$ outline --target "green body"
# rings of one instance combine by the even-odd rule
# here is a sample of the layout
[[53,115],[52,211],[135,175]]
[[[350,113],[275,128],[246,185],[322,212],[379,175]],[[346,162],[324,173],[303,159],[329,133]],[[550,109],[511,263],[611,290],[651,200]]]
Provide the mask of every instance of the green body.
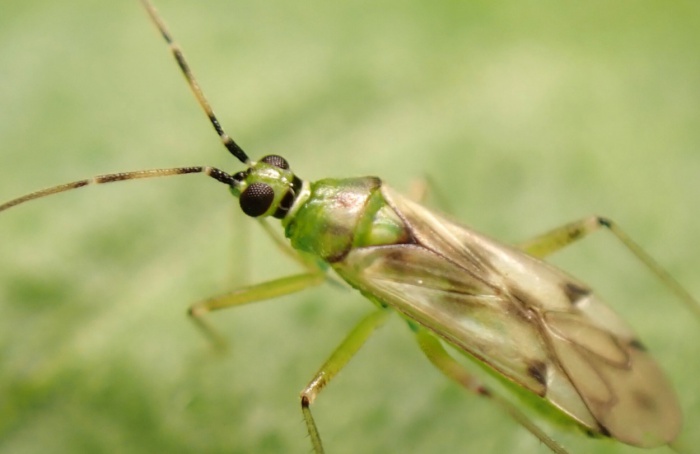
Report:
[[[381,307],[391,306],[388,302],[364,289],[362,284],[352,272],[348,272],[343,260],[353,249],[374,246],[412,244],[417,243],[406,223],[385,198],[382,192],[382,182],[377,176],[341,179],[323,179],[309,184],[309,192],[297,200],[298,207],[282,221],[286,236],[295,249],[311,254],[330,264],[346,282],[358,290],[367,298]],[[503,376],[483,361],[460,349],[462,354],[475,361],[488,373],[506,385],[515,395],[559,425],[581,428],[580,424],[563,413],[549,402]],[[405,319],[413,329],[417,328],[416,321],[409,316]],[[431,329],[429,325],[423,324],[426,328]]]
[[302,200],[298,201],[301,205],[292,217],[284,218],[285,233],[294,248],[314,255],[331,264],[342,260],[352,248],[358,247],[406,243],[410,238],[408,231],[400,218],[385,200],[380,190],[382,183],[380,179],[372,177],[345,179],[325,179],[310,184],[310,194]]
[[[281,220],[292,247],[330,264],[340,277],[381,308],[392,308],[401,314],[418,334],[424,329],[458,349],[509,386],[520,397],[558,422],[580,427],[594,436],[612,436],[633,446],[652,447],[667,444],[678,435],[682,422],[681,412],[671,384],[629,326],[597,297],[585,284],[537,258],[601,225],[612,226],[608,219],[584,221],[545,236],[523,249],[506,246],[466,227],[454,223],[393,191],[377,178],[327,179],[308,184],[296,178],[282,157],[267,156],[234,177],[234,194],[239,196],[243,211],[255,217],[273,215]],[[325,381],[325,371],[309,387],[302,404],[305,411]],[[423,345],[431,361],[444,361],[433,342]],[[353,347],[338,347],[347,359],[359,343],[352,340]],[[339,371],[340,360],[329,361],[328,370]],[[626,243],[626,236],[618,231],[617,236]],[[308,424],[312,422],[310,414],[304,413]],[[313,440],[317,430],[308,428]],[[313,444],[320,447],[320,437]]]

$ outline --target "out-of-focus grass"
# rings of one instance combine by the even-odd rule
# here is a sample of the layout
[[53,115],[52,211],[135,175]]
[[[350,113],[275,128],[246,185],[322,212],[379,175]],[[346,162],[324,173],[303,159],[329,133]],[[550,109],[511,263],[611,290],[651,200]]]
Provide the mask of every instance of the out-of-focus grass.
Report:
[[[595,211],[614,218],[697,296],[699,267],[700,106],[700,31],[697,7],[681,2],[435,2],[384,0],[369,2],[162,1],[157,4],[181,44],[223,124],[253,157],[268,153],[284,154],[302,178],[375,174],[404,191],[414,179],[428,175],[448,199],[453,216],[507,241],[516,241]],[[0,214],[0,451],[10,453],[142,452],[309,452],[297,394],[348,329],[371,307],[355,292],[330,287],[211,316],[231,343],[229,355],[214,356],[184,315],[188,304],[247,282],[255,282],[297,271],[237,210],[226,190],[202,177],[192,176],[91,188],[35,202]],[[0,25],[0,197],[4,200],[41,187],[106,172],[197,164],[236,169],[193,100],[161,40],[137,2],[99,3],[69,0],[60,3],[35,0],[4,5]],[[548,452],[488,402],[467,395],[436,372],[421,356],[404,326],[396,319],[378,333],[316,403],[314,410],[328,452]],[[554,257],[554,261],[593,284],[635,327],[676,384],[689,427],[700,424],[698,323],[619,246],[603,234]],[[554,430],[549,431],[573,452],[635,453],[643,451]],[[700,435],[687,433],[691,446],[700,445]]]

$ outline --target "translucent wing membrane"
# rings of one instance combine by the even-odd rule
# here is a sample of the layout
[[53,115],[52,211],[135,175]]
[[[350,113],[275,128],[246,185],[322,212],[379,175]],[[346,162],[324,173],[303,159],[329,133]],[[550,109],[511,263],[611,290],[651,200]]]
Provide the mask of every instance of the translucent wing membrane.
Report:
[[681,410],[671,385],[650,355],[645,352],[641,344],[633,339],[611,333],[596,326],[583,316],[573,313],[550,312],[545,314],[545,325],[549,331],[551,341],[557,357],[588,407],[599,423],[618,439],[633,446],[654,447],[670,443],[681,430]]
[[362,248],[352,251],[344,262],[336,266],[340,274],[366,293],[371,294],[487,364],[506,377],[549,401],[593,432],[613,436],[629,444],[645,447],[667,444],[675,438],[681,427],[681,413],[671,386],[653,360],[644,350],[629,326],[592,294],[586,286],[547,264],[445,219],[382,186],[383,195],[409,228],[417,244]]

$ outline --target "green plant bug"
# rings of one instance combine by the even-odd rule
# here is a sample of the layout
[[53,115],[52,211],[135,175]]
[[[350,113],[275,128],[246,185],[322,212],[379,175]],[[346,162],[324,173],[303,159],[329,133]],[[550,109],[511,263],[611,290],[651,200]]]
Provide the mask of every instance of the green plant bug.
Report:
[[[595,297],[590,287],[510,247],[501,245],[443,217],[389,188],[385,181],[374,178],[306,180],[293,151],[283,150],[300,176],[295,176],[284,158],[272,154],[254,162],[220,129],[216,129],[229,151],[245,164],[231,173],[212,166],[187,166],[156,171],[138,171],[85,180],[18,198],[0,206],[1,211],[28,200],[89,184],[189,173],[204,173],[229,186],[248,216],[280,218],[293,245],[316,258],[300,260],[299,273],[193,306],[194,320],[215,343],[223,342],[205,314],[224,305],[241,304],[312,287],[328,279],[316,265],[318,259],[375,304],[378,310],[357,321],[351,333],[306,387],[300,400],[314,452],[354,449],[334,443],[325,427],[329,418],[310,404],[328,380],[335,376],[376,327],[397,311],[405,319],[426,355],[443,372],[509,414],[528,431],[521,431],[536,444],[543,442],[542,452],[580,452],[574,447],[540,431],[539,412],[522,412],[520,399],[530,404],[522,407],[545,407],[544,415],[601,439],[608,438],[644,448],[669,445],[683,452],[674,442],[682,424],[682,387],[677,398],[666,375],[646,351],[644,329],[639,336]],[[591,217],[519,246],[535,256],[543,256],[601,227],[610,229],[696,312],[698,303],[607,219]],[[45,377],[64,379],[71,373],[52,375],[52,364],[27,367],[28,389],[42,391]],[[482,386],[481,376],[450,357],[442,345],[449,345],[477,360],[487,372]],[[15,385],[12,402],[4,416],[14,412],[26,389]],[[143,2],[167,37],[168,33],[148,1]],[[515,400],[503,398],[499,386],[515,392]],[[458,447],[468,450],[473,446],[467,438]],[[201,91],[195,88],[200,104],[207,106]],[[594,440],[590,446],[607,446],[606,440]],[[196,399],[188,399],[183,408],[197,405]],[[225,428],[230,421],[207,422]],[[5,433],[13,434],[12,424],[5,423]],[[236,414],[249,414],[250,403]],[[470,412],[468,395],[462,412]],[[79,214],[67,213],[73,223]],[[52,400],[38,400],[50,408]],[[234,439],[231,446],[234,450],[241,439]],[[216,128],[213,112],[207,111]],[[236,369],[249,366],[238,362]],[[238,343],[235,331],[230,338]],[[127,334],[137,336],[135,328]]]

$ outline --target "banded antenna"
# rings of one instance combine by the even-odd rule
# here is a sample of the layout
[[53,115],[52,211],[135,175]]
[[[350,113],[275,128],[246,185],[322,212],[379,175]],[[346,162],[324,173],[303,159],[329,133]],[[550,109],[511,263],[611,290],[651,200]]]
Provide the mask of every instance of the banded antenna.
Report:
[[[143,170],[105,174],[58,185],[36,191],[13,199],[0,205],[0,212],[29,201],[87,186],[137,179],[189,174],[202,173],[222,183],[233,187],[236,183],[232,175],[215,167],[207,166],[190,166],[183,167]],[[151,19],[156,26],[167,43],[190,88],[219,136],[223,144],[231,154],[244,164],[250,165],[250,159],[240,146],[225,132],[213,111],[188,64],[180,47],[174,40],[165,23],[149,0],[141,0]]]

